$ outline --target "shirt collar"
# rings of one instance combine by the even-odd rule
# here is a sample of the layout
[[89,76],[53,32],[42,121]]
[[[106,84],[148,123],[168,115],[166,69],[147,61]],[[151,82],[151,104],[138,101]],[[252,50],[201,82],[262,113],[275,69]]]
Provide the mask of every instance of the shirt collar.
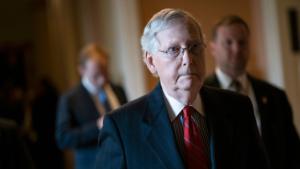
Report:
[[[225,73],[218,67],[217,66],[215,73],[216,71],[216,75],[220,83],[222,89],[229,89],[232,81],[233,79]],[[234,80],[238,80],[241,84],[243,88],[246,88],[247,86],[247,77],[246,73],[244,73],[241,75],[236,79]]]
[[[166,104],[167,102],[167,107],[169,115],[169,116],[172,122],[175,118],[176,118],[183,109],[186,106],[180,102],[173,97],[168,94],[164,89],[165,87],[161,83],[162,88],[165,98]],[[204,115],[202,104],[201,98],[199,94],[197,94],[196,98],[191,106],[197,110],[200,114]]]
[[98,89],[92,84],[88,78],[84,77],[81,79],[81,81],[83,85],[87,90],[90,94],[96,95],[98,93]]

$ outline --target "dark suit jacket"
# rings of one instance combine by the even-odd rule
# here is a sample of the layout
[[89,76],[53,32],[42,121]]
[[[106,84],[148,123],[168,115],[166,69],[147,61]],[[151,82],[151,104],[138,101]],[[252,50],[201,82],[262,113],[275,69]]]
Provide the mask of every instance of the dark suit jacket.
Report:
[[[277,169],[300,169],[300,141],[293,123],[292,115],[292,111],[286,95],[283,91],[277,88],[266,82],[257,79],[252,76],[248,75],[248,77],[253,88],[261,119],[262,129],[262,136],[271,164],[272,168]],[[214,75],[209,76],[205,82],[205,85],[216,87],[220,87],[220,84],[215,73]]]
[[[56,138],[58,146],[63,149],[68,148],[75,150],[75,165],[76,169],[82,168],[87,169],[91,168],[96,157],[96,153],[99,130],[97,126],[97,120],[99,117],[99,113],[90,95],[83,85],[81,84],[79,85],[62,96],[61,97],[59,103],[57,112],[56,131]],[[118,86],[111,84],[112,88],[116,95],[119,100],[120,104],[124,104],[127,100],[124,92],[122,88]]]
[[[180,154],[175,139],[168,114],[162,90],[159,84],[151,93],[140,98],[123,106],[113,114],[106,117],[104,121],[104,127],[101,131],[99,144],[100,144],[96,165],[96,169],[184,169],[185,165]],[[255,122],[250,102],[248,98],[227,91],[212,89],[204,87],[200,92],[208,125],[210,137],[210,145],[212,169],[265,169],[267,166],[261,144],[259,143],[258,132],[255,126]]]

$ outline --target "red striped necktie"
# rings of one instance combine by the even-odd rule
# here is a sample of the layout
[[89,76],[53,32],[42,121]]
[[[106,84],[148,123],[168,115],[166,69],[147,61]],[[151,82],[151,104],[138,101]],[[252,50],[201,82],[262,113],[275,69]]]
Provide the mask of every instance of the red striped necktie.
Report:
[[187,166],[188,169],[209,169],[209,161],[208,156],[205,152],[205,149],[201,134],[195,123],[195,122],[192,118],[192,113],[197,113],[195,109],[193,107],[189,106],[185,106],[183,110],[183,123],[184,143],[185,147],[184,152],[184,154]]

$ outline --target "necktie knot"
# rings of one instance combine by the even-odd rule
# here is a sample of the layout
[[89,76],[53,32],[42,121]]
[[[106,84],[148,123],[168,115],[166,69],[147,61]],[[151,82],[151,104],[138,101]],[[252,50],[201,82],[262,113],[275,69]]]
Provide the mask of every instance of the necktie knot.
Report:
[[192,114],[193,110],[193,107],[191,106],[185,106],[183,109],[183,115],[184,119],[190,118]]
[[238,80],[234,80],[230,83],[232,84],[230,85],[233,89],[233,90],[237,92],[241,92],[242,90],[242,86],[241,82],[238,81]]

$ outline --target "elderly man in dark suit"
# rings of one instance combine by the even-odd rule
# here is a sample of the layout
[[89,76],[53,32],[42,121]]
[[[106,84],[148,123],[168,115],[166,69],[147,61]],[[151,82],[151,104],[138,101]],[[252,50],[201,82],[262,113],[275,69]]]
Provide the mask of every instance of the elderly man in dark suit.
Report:
[[215,25],[213,29],[211,45],[211,52],[215,59],[217,67],[215,73],[206,79],[205,84],[211,86],[236,91],[242,94],[249,96],[253,104],[255,119],[267,152],[272,168],[277,169],[300,169],[300,144],[298,135],[293,124],[292,115],[292,111],[286,95],[283,91],[262,80],[256,78],[246,72],[246,68],[249,56],[249,40],[250,32],[247,24],[243,19],[238,16],[226,16]]
[[95,44],[90,44],[85,47],[80,54],[79,63],[79,69],[81,76],[81,83],[77,86],[64,94],[60,99],[57,112],[56,137],[59,147],[64,149],[67,148],[75,150],[75,169],[94,169],[97,149],[97,144],[99,131],[102,127],[103,123],[103,117],[111,111],[127,101],[124,90],[121,87],[114,84],[108,79],[108,56],[104,51],[104,50]]
[[152,92],[125,105],[110,115],[105,117],[104,126],[100,134],[100,145],[96,163],[97,169],[206,169],[228,169],[263,169],[268,168],[255,124],[250,101],[247,97],[235,94],[231,92],[210,88],[202,87],[204,75],[204,50],[205,46],[201,29],[196,20],[187,12],[177,9],[164,9],[154,15],[145,27],[141,42],[144,52],[144,62],[151,73],[159,78],[159,83]]

